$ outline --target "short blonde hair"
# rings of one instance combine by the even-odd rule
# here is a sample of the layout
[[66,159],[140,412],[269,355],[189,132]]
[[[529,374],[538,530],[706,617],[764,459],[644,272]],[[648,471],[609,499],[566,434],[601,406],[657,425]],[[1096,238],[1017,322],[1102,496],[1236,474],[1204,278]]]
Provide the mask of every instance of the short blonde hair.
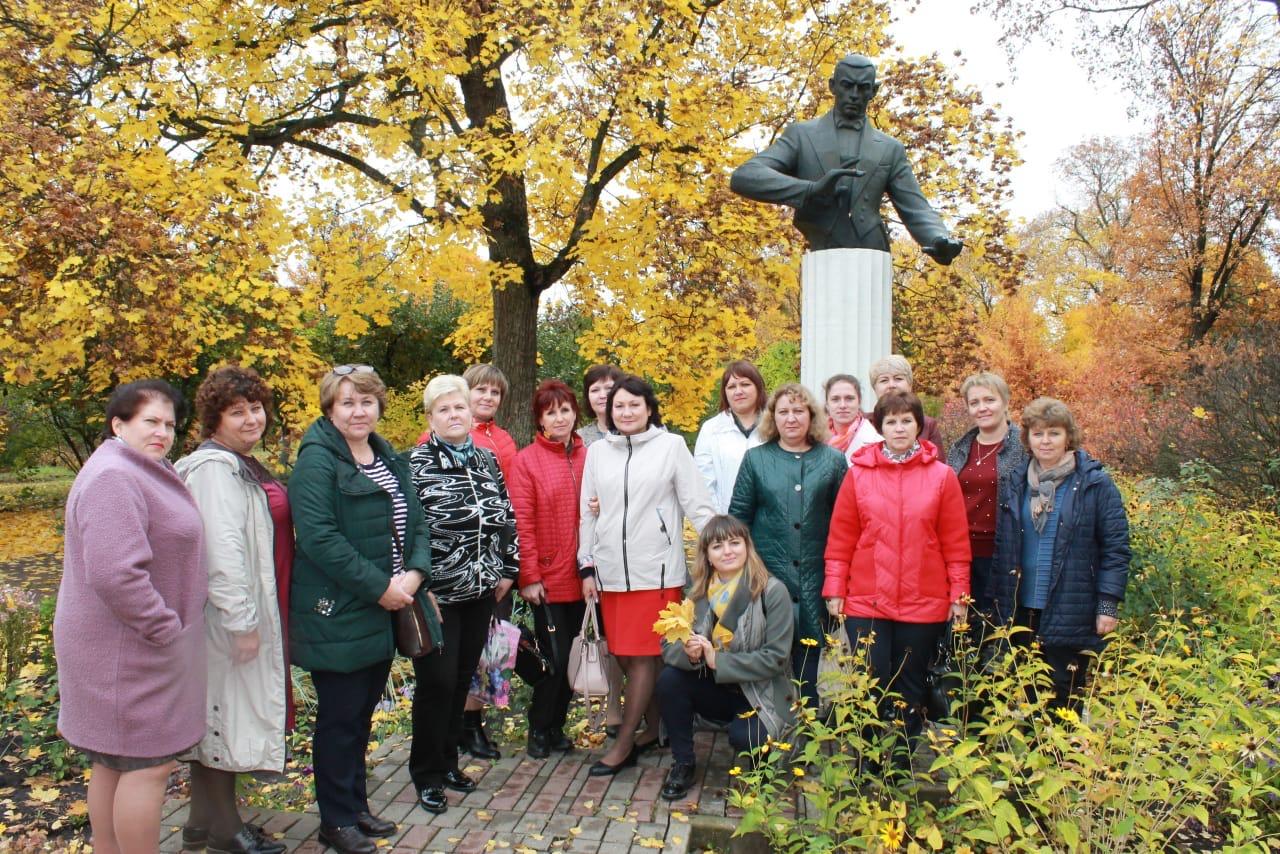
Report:
[[[342,382],[349,382],[357,393],[374,395],[378,403],[378,415],[380,419],[386,408],[386,386],[373,368],[362,365],[350,366],[344,365],[329,372],[322,378],[319,388],[319,394],[321,410],[326,416],[330,415],[339,393]],[[337,372],[346,369],[342,374]]]
[[777,405],[783,397],[795,398],[803,402],[809,410],[810,422],[806,438],[814,445],[822,444],[830,435],[824,408],[818,402],[811,392],[802,384],[793,382],[785,384],[777,388],[770,397],[763,412],[758,432],[763,443],[773,441],[779,437],[775,416]]
[[1067,433],[1067,451],[1074,451],[1082,446],[1082,433],[1068,407],[1061,400],[1042,396],[1026,406],[1021,412],[1022,440],[1025,447],[1030,448],[1030,431],[1035,428],[1052,427],[1062,427]]
[[456,375],[446,374],[434,376],[426,385],[423,394],[424,412],[429,416],[436,401],[449,394],[458,393],[469,406],[469,397],[470,387],[463,377]]
[[869,369],[869,379],[873,390],[877,380],[882,375],[894,373],[900,373],[905,375],[909,383],[914,387],[912,367],[906,358],[899,354],[892,354],[873,363]]
[[509,390],[509,382],[504,373],[494,365],[487,363],[480,363],[467,368],[462,376],[469,389],[485,385],[492,385],[498,389],[503,400],[507,398]]
[[1005,405],[1009,404],[1011,396],[1009,386],[1001,376],[992,372],[984,372],[974,373],[965,379],[960,388],[961,399],[967,404],[967,398],[970,391],[975,388],[985,388],[995,392],[1002,400]]

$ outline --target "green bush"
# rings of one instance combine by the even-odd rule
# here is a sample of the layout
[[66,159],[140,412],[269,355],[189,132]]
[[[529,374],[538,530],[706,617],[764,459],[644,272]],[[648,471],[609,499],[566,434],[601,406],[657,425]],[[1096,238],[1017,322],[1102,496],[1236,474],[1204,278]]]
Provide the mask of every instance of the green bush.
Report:
[[[1096,661],[1081,713],[1047,710],[1045,691],[1027,692],[1027,685],[1048,686],[1044,665],[1024,647],[1002,644],[1004,651],[983,673],[961,656],[960,687],[952,707],[958,716],[927,731],[930,750],[921,754],[915,779],[869,774],[884,759],[891,733],[878,721],[862,652],[857,650],[842,681],[835,714],[826,722],[809,716],[793,739],[799,748],[779,744],[740,776],[732,801],[746,812],[740,831],[759,830],[776,851],[813,852],[854,850],[1145,851],[1210,844],[1260,852],[1280,833],[1280,638],[1274,580],[1280,567],[1280,523],[1265,514],[1221,511],[1208,498],[1161,483],[1124,484],[1130,509],[1134,552],[1133,572],[1120,633]],[[787,806],[798,792],[809,808],[799,814]],[[981,719],[960,715],[978,704],[987,710]]]

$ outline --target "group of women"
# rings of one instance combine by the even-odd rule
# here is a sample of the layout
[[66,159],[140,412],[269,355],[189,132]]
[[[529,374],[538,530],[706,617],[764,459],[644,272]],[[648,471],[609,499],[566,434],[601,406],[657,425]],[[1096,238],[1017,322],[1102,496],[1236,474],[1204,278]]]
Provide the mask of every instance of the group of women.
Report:
[[[815,698],[816,644],[841,621],[853,642],[866,644],[871,675],[906,702],[882,702],[882,715],[902,721],[902,765],[921,726],[925,667],[947,620],[966,618],[970,603],[988,619],[1027,626],[1052,669],[1056,703],[1070,702],[1081,691],[1090,653],[1115,626],[1129,559],[1124,508],[1108,475],[1080,447],[1079,431],[1063,403],[1041,398],[1024,409],[1020,434],[1008,418],[1009,389],[996,374],[974,374],[960,389],[975,427],[944,453],[936,423],[924,415],[906,359],[893,355],[872,367],[875,410],[864,416],[858,378],[838,374],[825,383],[825,408],[803,385],[788,383],[767,396],[761,373],[747,361],[731,362],[720,381],[720,413],[704,423],[693,452],[665,427],[655,392],[645,380],[602,364],[588,371],[581,392],[594,417],[583,426],[576,394],[560,379],[541,382],[530,404],[538,435],[522,451],[493,420],[507,382],[491,365],[430,379],[423,394],[428,430],[406,458],[375,432],[387,389],[369,365],[338,365],[319,384],[322,415],[305,432],[287,491],[253,455],[271,419],[272,392],[253,370],[228,366],[210,373],[195,398],[204,442],[174,466],[167,461],[184,404],[176,389],[156,379],[124,384],[108,401],[105,440],[76,478],[66,511],[66,562],[54,629],[60,672],[60,731],[94,763],[88,803],[97,851],[154,850],[167,774],[178,758],[190,763],[192,800],[183,843],[214,852],[278,852],[283,849],[235,811],[236,774],[282,770],[293,709],[288,663],[309,670],[316,697],[313,752],[321,841],[339,851],[369,854],[396,825],[370,812],[364,767],[371,722],[396,654],[395,619],[407,607],[426,618],[437,649],[415,660],[410,773],[422,807],[435,814],[449,808],[447,790],[470,792],[477,784],[460,769],[459,750],[493,756],[470,685],[495,615],[510,607],[513,587],[532,610],[536,634],[557,675],[537,683],[527,710],[529,757],[573,749],[564,728],[572,693],[567,677],[570,644],[589,609],[596,609],[620,678],[609,708],[615,739],[589,774],[614,776],[659,743],[661,722],[675,759],[661,794],[681,798],[694,782],[694,715],[724,722],[735,749],[751,749],[791,728],[797,703]],[[695,606],[687,638],[668,643],[653,630],[661,611],[687,595]],[[691,582],[682,538],[686,517],[700,533]]]

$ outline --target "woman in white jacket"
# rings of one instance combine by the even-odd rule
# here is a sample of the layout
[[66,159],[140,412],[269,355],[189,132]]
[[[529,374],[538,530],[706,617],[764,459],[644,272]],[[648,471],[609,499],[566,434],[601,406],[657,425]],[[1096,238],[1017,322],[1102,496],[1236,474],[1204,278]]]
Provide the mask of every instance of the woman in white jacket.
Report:
[[[635,763],[639,754],[656,743],[659,714],[653,694],[661,663],[659,638],[652,628],[665,604],[680,600],[687,580],[682,523],[686,513],[699,531],[716,512],[683,439],[663,429],[658,402],[650,385],[638,376],[621,377],[610,392],[607,416],[610,434],[589,448],[583,476],[578,556],[585,600],[600,602],[607,642],[626,675],[624,719],[613,747],[589,769],[592,776],[610,776]],[[649,726],[639,738],[635,733],[643,716]],[[591,507],[592,498],[598,499],[598,516]]]
[[760,417],[768,400],[763,378],[758,369],[749,361],[739,359],[726,366],[720,382],[720,412],[702,424],[695,444],[694,459],[710,494],[717,513],[727,514],[741,462],[748,449],[761,444],[758,432]]
[[184,848],[206,847],[211,852],[279,854],[286,846],[264,836],[260,828],[243,823],[236,809],[236,773],[283,770],[291,706],[282,614],[287,614],[288,577],[292,562],[293,534],[286,490],[251,454],[269,423],[272,393],[254,370],[231,366],[215,370],[201,383],[196,402],[205,442],[175,466],[193,495],[204,524],[210,596],[205,607],[208,662],[206,735],[189,756],[191,775],[191,805],[183,836]]

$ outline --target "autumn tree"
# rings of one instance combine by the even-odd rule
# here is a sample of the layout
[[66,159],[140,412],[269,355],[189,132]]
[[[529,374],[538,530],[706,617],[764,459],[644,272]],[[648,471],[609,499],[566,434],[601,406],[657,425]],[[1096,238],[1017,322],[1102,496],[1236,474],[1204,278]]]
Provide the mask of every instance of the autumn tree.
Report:
[[[538,306],[549,289],[560,284],[593,319],[583,356],[612,355],[663,385],[674,421],[690,426],[720,361],[755,348],[753,320],[776,310],[795,287],[795,241],[775,211],[728,197],[726,173],[787,122],[825,110],[825,79],[838,56],[849,51],[888,55],[888,3],[841,2],[817,8],[756,0],[459,0],[455,2],[308,0],[282,5],[204,0],[178,6],[86,0],[0,2],[0,25],[29,37],[40,56],[72,65],[63,88],[92,106],[94,116],[121,146],[170,146],[176,168],[221,169],[245,186],[292,192],[300,245],[287,249],[314,257],[327,308],[352,337],[385,320],[400,288],[445,286],[473,306],[450,341],[458,356],[469,359],[487,350],[513,382],[505,419],[527,435],[530,425],[523,404],[534,384]],[[919,130],[903,140],[929,162],[930,189],[941,202],[995,208],[1000,194],[970,200],[963,176],[1007,155],[1010,140],[973,93],[964,91],[933,62],[887,64],[884,73],[900,77],[889,113]],[[347,221],[335,229],[329,219],[336,208]]]
[[296,336],[298,307],[290,291],[276,286],[271,261],[280,231],[275,210],[232,173],[205,174],[203,195],[179,185],[174,174],[184,168],[158,147],[123,153],[119,139],[101,129],[78,104],[57,90],[75,69],[53,61],[45,67],[29,62],[38,44],[12,31],[0,47],[0,67],[11,84],[0,107],[0,207],[5,221],[0,233],[0,356],[4,383],[17,387],[59,434],[68,463],[78,466],[95,447],[104,396],[117,383],[155,374],[171,378],[189,391],[208,368],[230,358],[271,373],[286,421],[297,421],[313,395],[311,350]]
[[1163,279],[1173,309],[1180,315],[1184,342],[1189,347],[1205,341],[1225,311],[1248,300],[1241,268],[1258,252],[1275,255],[1280,191],[1280,69],[1274,49],[1280,30],[1276,16],[1255,0],[1166,0],[1143,3],[1041,4],[1033,16],[1022,0],[989,0],[981,5],[1001,13],[1014,37],[1053,36],[1053,13],[1074,8],[1077,23],[1093,36],[1082,40],[1081,49],[1093,74],[1113,74],[1133,92],[1138,107],[1149,117],[1151,130],[1138,141],[1139,150],[1122,196],[1128,201],[1123,225],[1129,245],[1148,248],[1141,258],[1141,275]]

